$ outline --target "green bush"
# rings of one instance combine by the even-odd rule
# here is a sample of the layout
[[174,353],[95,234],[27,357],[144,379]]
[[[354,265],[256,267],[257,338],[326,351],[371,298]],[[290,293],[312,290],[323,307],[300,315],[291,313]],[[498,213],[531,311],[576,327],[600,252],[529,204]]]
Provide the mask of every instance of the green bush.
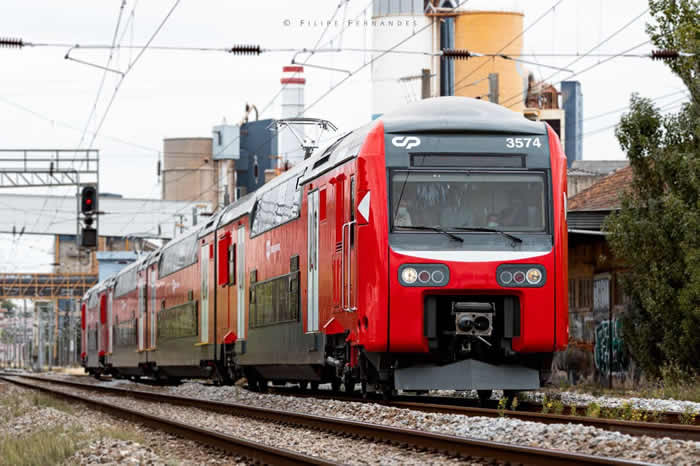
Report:
[[698,83],[700,68],[700,9],[696,0],[649,0],[652,22],[647,25],[647,31],[655,48],[684,51],[691,55],[665,62],[683,82],[690,93],[690,103],[684,105],[677,114],[663,114],[652,100],[635,95],[631,96],[629,112],[623,115],[616,131],[617,139],[628,157],[634,177],[630,190],[621,196],[622,208],[607,218],[605,226],[614,255],[624,261],[627,271],[622,278],[623,289],[629,298],[629,309],[624,320],[625,342],[632,356],[646,373],[654,377],[661,377],[660,368],[673,360],[683,372],[697,370],[700,365],[700,229],[700,89]]

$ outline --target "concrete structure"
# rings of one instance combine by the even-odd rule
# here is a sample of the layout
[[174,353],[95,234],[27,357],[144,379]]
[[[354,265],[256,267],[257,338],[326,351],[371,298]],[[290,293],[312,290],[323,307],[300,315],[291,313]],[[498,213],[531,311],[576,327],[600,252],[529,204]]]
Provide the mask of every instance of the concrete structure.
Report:
[[[372,63],[371,68],[372,94],[372,119],[389,112],[404,104],[421,98],[421,69],[439,70],[438,61],[428,55],[439,48],[440,28],[432,26],[427,30],[417,34],[394,50],[423,51],[427,55],[415,54],[386,54]],[[432,17],[424,15],[425,2],[421,0],[374,0],[372,19],[377,25],[373,28],[372,49],[386,50],[405,40],[410,33],[432,24],[437,24]],[[431,79],[431,96],[437,95],[438,79]]]
[[138,259],[139,255],[133,251],[102,251],[96,253],[98,265],[98,280],[102,281],[117,274],[121,269],[130,263]]
[[266,119],[241,124],[240,153],[240,159],[236,161],[235,169],[236,191],[237,199],[257,189],[265,183],[265,173],[269,170],[277,170],[278,139],[277,133],[268,129],[275,124],[273,119]]
[[568,166],[570,168],[573,162],[582,160],[583,156],[583,99],[580,82],[576,81],[565,81],[561,83],[561,94],[562,106],[565,112],[565,129],[566,139],[564,143]]
[[[303,75],[303,65],[283,66],[283,75],[280,81],[282,88],[280,92],[280,101],[281,105],[280,114],[281,119],[302,117],[305,104],[305,87],[306,81]],[[278,136],[278,150],[276,168],[281,170],[288,166],[292,166],[304,160],[305,153],[301,146],[301,142],[305,139],[304,125],[291,125],[285,128],[280,128]]]
[[162,199],[174,201],[197,201],[209,203],[215,211],[219,207],[220,196],[218,167],[213,159],[212,138],[206,137],[196,137],[194,138],[176,138],[164,139],[162,179]]
[[[523,50],[523,36],[517,37],[523,31],[523,14],[518,12],[502,11],[459,11],[455,19],[455,48],[481,53],[520,54]],[[454,66],[454,95],[487,99],[489,92],[489,74],[498,73],[498,88],[499,102],[520,94],[525,97],[528,71],[521,63],[500,58],[476,57],[468,60],[456,60]],[[520,113],[524,107],[523,100],[514,98],[507,103],[508,107]],[[501,50],[509,38],[516,38],[513,42]]]
[[207,137],[191,138],[171,138],[163,140],[162,196],[163,200],[206,200],[214,206],[218,202],[217,189],[217,178],[212,157],[212,139]]

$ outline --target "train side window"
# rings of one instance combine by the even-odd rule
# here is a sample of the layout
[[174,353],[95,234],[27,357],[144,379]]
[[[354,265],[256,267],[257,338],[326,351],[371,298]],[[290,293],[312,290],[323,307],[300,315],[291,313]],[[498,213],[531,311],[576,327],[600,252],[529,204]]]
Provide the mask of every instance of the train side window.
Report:
[[350,200],[349,198],[350,203],[349,207],[350,211],[350,221],[354,221],[355,219],[355,177],[351,175],[350,186]]
[[342,227],[345,222],[344,217],[345,208],[344,207],[344,180],[342,175],[337,178],[335,185],[335,202],[336,224],[336,242],[340,242],[342,237]]
[[224,286],[230,282],[229,250],[231,243],[231,235],[229,231],[221,238],[219,238],[218,247],[218,286]]
[[319,189],[319,221],[325,221],[327,216],[327,208],[326,187]]
[[262,193],[256,203],[251,231],[252,237],[293,220],[299,218],[301,210],[301,192],[296,190],[296,180],[292,178]]

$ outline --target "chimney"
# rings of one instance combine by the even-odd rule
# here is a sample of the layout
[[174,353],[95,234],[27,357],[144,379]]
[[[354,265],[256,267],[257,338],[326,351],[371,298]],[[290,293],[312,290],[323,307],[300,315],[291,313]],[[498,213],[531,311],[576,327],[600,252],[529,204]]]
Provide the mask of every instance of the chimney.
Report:
[[[281,95],[281,119],[287,118],[302,117],[301,113],[304,108],[304,92],[306,79],[303,76],[303,66],[297,65],[283,66],[283,75],[280,81],[282,86]],[[290,125],[291,128],[281,128],[278,138],[278,153],[279,157],[277,163],[278,169],[284,169],[286,161],[290,167],[304,160],[304,152],[301,146],[301,141],[305,138],[303,125]]]

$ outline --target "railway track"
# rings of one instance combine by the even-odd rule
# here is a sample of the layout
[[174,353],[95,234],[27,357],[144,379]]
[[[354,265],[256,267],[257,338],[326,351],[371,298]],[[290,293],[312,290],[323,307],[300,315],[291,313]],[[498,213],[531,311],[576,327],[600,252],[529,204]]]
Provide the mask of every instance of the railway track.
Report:
[[235,438],[221,433],[146,414],[47,386],[53,384],[112,395],[127,396],[142,400],[196,408],[248,418],[309,428],[346,436],[351,436],[466,457],[494,458],[512,463],[554,465],[580,464],[585,465],[611,464],[618,465],[637,465],[646,463],[627,460],[515,445],[367,423],[257,407],[236,403],[228,403],[182,397],[154,392],[86,384],[70,381],[23,375],[19,376],[0,376],[3,380],[86,403],[121,417],[125,417],[201,442],[205,444],[267,463],[278,464],[328,464],[325,460]]
[[[373,402],[393,407],[416,410],[425,412],[472,416],[497,417],[503,416],[520,420],[550,424],[563,424],[570,423],[591,426],[596,428],[638,436],[643,435],[658,438],[667,437],[682,440],[700,441],[700,426],[666,422],[645,422],[556,414],[531,411],[522,411],[502,410],[470,406],[463,403],[455,404],[455,400],[444,397],[404,397],[407,399],[395,400],[386,402],[378,400],[364,400],[359,396],[354,396],[335,394],[325,394],[319,391],[309,392],[304,392],[294,389],[288,390],[277,387],[272,389],[275,393],[287,395],[333,399],[341,401],[368,402]],[[667,413],[663,417],[667,419],[674,417]]]
[[28,388],[39,390],[45,393],[72,401],[81,402],[91,407],[123,419],[139,423],[161,431],[167,432],[226,452],[235,455],[243,456],[252,460],[267,464],[294,465],[331,465],[335,463],[289,450],[239,438],[212,430],[137,411],[126,407],[122,407],[76,394],[54,389],[41,385],[20,380],[27,376],[11,375],[0,375],[0,379]]

